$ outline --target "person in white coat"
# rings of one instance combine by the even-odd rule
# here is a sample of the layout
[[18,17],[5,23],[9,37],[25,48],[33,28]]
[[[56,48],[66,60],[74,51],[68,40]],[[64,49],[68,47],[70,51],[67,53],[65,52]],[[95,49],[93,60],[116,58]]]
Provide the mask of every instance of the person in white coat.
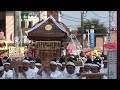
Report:
[[67,73],[66,67],[66,63],[64,62],[62,62],[62,68],[61,69],[63,74]]
[[[94,73],[101,73],[100,70],[100,69],[99,65],[96,64],[92,64],[91,72]],[[108,78],[104,75],[99,79],[106,79]]]
[[90,63],[85,63],[84,65],[85,73],[92,73],[91,70],[91,68],[92,64]]
[[32,69],[37,73],[39,69],[35,66],[35,61],[33,60],[28,61],[30,62],[30,68]]
[[57,65],[57,70],[61,72],[62,70],[61,71],[62,67],[62,64],[58,62]]
[[57,69],[57,62],[53,61],[52,62],[51,60],[50,65],[46,65],[41,68],[38,72],[37,74],[40,75],[39,78],[40,79],[63,79],[63,74],[59,71]]
[[4,69],[3,64],[0,58],[0,79],[5,79],[2,77],[4,73]]
[[50,64],[50,78],[53,79],[63,79],[63,74],[59,71],[57,69],[57,63],[55,61],[51,61]]
[[7,58],[7,61],[3,63],[4,67],[4,71],[3,78],[8,79],[13,79],[13,70],[11,70],[11,67],[10,60],[11,59]]
[[61,45],[61,56],[65,56],[66,54],[66,48],[65,50],[64,45]]
[[29,66],[30,62],[27,60],[23,60],[22,62],[22,66],[23,67],[19,68],[18,73],[15,73],[18,75],[17,79],[35,79],[35,74],[36,74],[34,70],[29,68]]
[[103,67],[101,67],[100,72],[104,73],[108,73],[108,71],[107,60],[104,60],[103,63]]
[[39,70],[42,66],[42,64],[40,63],[35,63],[35,65]]
[[75,64],[73,62],[69,61],[66,66],[67,71],[68,72],[64,74],[64,79],[78,79],[80,78],[76,75],[75,68]]
[[50,69],[48,65],[44,65],[46,66],[42,66],[39,70],[36,76],[36,79],[50,79]]
[[102,73],[106,73],[105,77],[106,76],[108,79],[108,74],[107,76],[108,72],[108,64],[107,60],[103,60],[103,67],[101,67],[100,72]]

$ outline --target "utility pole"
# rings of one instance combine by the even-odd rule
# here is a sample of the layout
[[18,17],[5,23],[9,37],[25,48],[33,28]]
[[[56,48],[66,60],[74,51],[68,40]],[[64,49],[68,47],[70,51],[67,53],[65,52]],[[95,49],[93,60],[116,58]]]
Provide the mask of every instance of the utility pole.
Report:
[[111,37],[110,33],[111,29],[111,25],[112,19],[111,21],[112,15],[111,16],[112,12],[113,11],[109,11],[109,23],[108,36],[108,44],[111,43]]
[[[111,19],[112,15],[110,14],[113,12],[109,11],[109,23],[108,36],[108,44],[112,43],[111,42],[110,29],[111,31]],[[108,59],[108,80],[110,77],[110,73],[109,75],[110,70],[110,66],[109,63],[110,63]]]
[[84,34],[83,36],[84,32],[84,11],[81,11],[81,41],[82,49],[84,49],[84,39],[83,41],[84,38]]
[[19,30],[18,28],[19,32],[18,35],[19,33],[19,39],[20,45],[18,46],[22,47],[22,36],[21,23],[21,11],[18,11],[18,12],[19,24],[18,22]]
[[17,47],[18,49],[19,45],[19,40],[18,42],[19,38],[18,39],[19,34],[18,36],[19,30],[19,11],[14,11],[14,43],[15,47]]
[[14,44],[16,48],[14,52],[14,53],[17,52],[15,53],[20,53],[19,48],[21,44],[21,11],[14,11]]

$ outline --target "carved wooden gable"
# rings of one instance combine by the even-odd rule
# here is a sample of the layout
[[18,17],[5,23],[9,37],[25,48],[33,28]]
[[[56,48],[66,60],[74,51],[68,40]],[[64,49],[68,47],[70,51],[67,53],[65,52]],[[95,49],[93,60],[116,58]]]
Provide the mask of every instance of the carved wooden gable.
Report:
[[[28,33],[28,38],[32,40],[58,40],[67,38],[67,33],[62,30],[50,19],[47,20],[47,21],[38,27],[36,28],[32,31]],[[58,22],[57,22],[57,23],[61,24]]]

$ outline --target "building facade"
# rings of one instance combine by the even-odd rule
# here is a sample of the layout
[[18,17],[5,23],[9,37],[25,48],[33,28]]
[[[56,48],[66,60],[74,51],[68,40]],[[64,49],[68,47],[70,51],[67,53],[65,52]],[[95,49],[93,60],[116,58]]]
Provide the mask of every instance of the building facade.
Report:
[[[37,23],[40,21],[44,20],[45,18],[46,20],[49,15],[53,15],[53,17],[59,21],[60,21],[60,17],[59,19],[60,14],[59,13],[61,12],[55,11],[22,11],[20,12],[21,14],[20,18],[21,26],[20,25],[21,28],[18,33],[22,33],[17,35],[19,36],[20,34],[22,37],[21,41],[24,43],[23,45],[22,43],[23,47],[25,43],[26,46],[26,43],[30,43],[30,42],[27,37],[23,32],[27,31],[28,30],[32,27]],[[15,15],[15,11],[0,11],[0,42],[6,41],[8,46],[14,46],[15,44],[15,40],[14,36],[16,31],[15,30],[15,19],[16,19],[19,17],[15,18],[14,19]],[[1,47],[0,47],[1,50],[3,48]],[[19,42],[18,39],[17,42]]]

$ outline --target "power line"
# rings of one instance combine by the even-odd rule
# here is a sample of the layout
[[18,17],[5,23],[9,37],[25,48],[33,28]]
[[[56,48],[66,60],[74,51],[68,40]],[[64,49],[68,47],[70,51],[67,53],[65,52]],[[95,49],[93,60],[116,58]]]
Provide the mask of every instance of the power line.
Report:
[[77,18],[70,16],[66,15],[62,13],[61,15],[64,16],[75,19],[79,19],[81,18]]
[[107,17],[103,17],[98,15],[92,11],[91,11],[93,14],[101,18],[109,18]]
[[113,23],[117,24],[115,21],[117,20],[114,20],[114,11],[113,11],[111,16],[112,22],[115,22]]
[[77,28],[79,26],[67,26],[70,27]]
[[73,20],[69,19],[62,16],[60,17],[62,18],[70,21],[79,22],[81,21]]
[[114,22],[117,26],[117,24],[112,18],[112,22]]

